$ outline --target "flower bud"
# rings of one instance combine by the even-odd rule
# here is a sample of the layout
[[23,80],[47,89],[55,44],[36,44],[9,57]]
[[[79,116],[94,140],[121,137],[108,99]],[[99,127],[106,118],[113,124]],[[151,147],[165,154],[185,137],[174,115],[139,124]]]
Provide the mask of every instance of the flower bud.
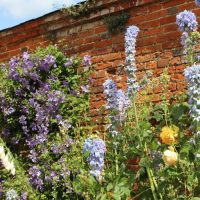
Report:
[[165,164],[171,166],[176,165],[178,158],[178,154],[175,152],[174,151],[173,147],[169,147],[169,150],[165,150],[163,155],[163,159],[165,163]]

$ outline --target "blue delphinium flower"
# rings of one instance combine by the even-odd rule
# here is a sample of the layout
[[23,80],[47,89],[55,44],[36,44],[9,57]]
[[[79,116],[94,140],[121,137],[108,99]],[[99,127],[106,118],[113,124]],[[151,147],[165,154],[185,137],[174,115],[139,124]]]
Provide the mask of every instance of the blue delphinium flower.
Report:
[[200,0],[195,0],[196,5],[199,6],[200,6]]
[[135,26],[130,26],[129,28],[128,26],[125,36],[125,46],[126,62],[126,66],[127,82],[127,93],[130,98],[131,96],[137,91],[139,87],[137,81],[136,75],[135,73],[137,69],[136,68],[135,59],[135,55],[136,49],[135,51],[136,40],[139,30],[139,28]]
[[113,80],[109,79],[105,81],[103,85],[104,87],[104,92],[107,102],[106,108],[110,110],[109,118],[112,124],[109,129],[111,133],[112,131],[116,132],[112,135],[116,135],[117,127],[119,125],[123,122],[126,116],[126,109],[127,109],[129,105],[129,101],[127,96],[124,92],[123,90],[117,90],[117,86],[115,82]]
[[198,23],[197,22],[195,14],[193,12],[185,10],[185,11],[179,13],[176,17],[176,22],[179,27],[179,30],[182,32],[192,32],[197,30]]
[[200,86],[200,65],[194,65],[191,67],[189,67],[185,69],[184,73],[186,80],[188,83],[188,91],[189,99],[190,111],[190,115],[193,120],[197,122],[200,122]]
[[184,49],[187,49],[188,48],[188,44],[189,34],[187,32],[183,32],[181,38],[181,44],[183,45]]
[[121,123],[125,120],[126,116],[126,111],[130,104],[130,102],[128,98],[124,92],[124,91],[120,89],[120,90],[117,91],[117,107],[119,118],[119,122]]
[[98,179],[96,180],[101,180],[102,178],[102,173],[104,165],[104,158],[106,150],[106,146],[104,141],[102,139],[96,138],[89,138],[85,140],[83,149],[83,153],[90,151],[89,152],[89,156],[87,157],[87,161],[89,164],[91,168],[90,172],[91,174],[92,175]]
[[109,109],[116,109],[117,105],[116,99],[117,93],[117,86],[115,82],[113,80],[109,79],[105,81],[103,85],[104,89],[104,92],[107,102],[106,108]]

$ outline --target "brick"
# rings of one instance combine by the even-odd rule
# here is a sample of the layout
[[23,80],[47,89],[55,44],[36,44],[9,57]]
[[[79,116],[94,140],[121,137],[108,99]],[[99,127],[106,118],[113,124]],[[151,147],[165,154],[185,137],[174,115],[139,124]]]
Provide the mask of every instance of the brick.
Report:
[[157,61],[157,64],[158,68],[168,67],[169,65],[169,60],[167,59],[161,59]]
[[147,69],[156,69],[157,67],[157,61],[151,61],[147,63]]
[[111,39],[107,39],[107,40],[98,41],[94,43],[94,47],[97,48],[106,48],[104,47],[108,46],[112,45],[112,40]]
[[110,53],[112,54],[105,55],[103,56],[103,60],[106,61],[110,61],[118,59],[122,58],[121,57],[121,53]]
[[175,65],[180,65],[181,63],[181,58],[179,57],[175,57],[171,59],[169,63],[169,64],[174,66]]
[[96,33],[94,34],[98,34],[103,32],[107,32],[107,30],[106,26],[99,26],[97,27],[96,27],[94,32]]

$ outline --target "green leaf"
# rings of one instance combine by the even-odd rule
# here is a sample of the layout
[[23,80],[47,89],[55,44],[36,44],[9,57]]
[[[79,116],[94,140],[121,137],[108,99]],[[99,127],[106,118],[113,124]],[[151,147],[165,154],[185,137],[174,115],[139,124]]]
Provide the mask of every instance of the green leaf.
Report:
[[119,194],[115,193],[112,194],[112,195],[115,200],[121,200],[121,198]]
[[175,105],[172,110],[172,116],[174,120],[179,120],[182,116],[188,109],[188,107],[186,103],[183,104]]
[[109,183],[107,187],[107,192],[111,191],[113,188],[113,184],[111,183]]
[[100,200],[107,200],[107,194],[104,194],[102,195]]
[[194,197],[190,200],[200,200],[200,198],[198,197]]

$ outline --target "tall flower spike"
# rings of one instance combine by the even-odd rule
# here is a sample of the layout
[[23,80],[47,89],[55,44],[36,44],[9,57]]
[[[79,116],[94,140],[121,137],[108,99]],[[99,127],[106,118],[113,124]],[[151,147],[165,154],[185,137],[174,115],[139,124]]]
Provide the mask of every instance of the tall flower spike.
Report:
[[200,122],[200,98],[199,100],[200,94],[200,65],[194,65],[191,67],[189,67],[185,69],[184,73],[186,80],[188,83],[188,91],[189,99],[190,111],[190,115],[193,120],[197,122]]
[[135,59],[135,55],[136,49],[135,51],[136,40],[139,30],[140,29],[136,26],[130,26],[129,28],[128,26],[125,36],[125,46],[126,62],[126,66],[127,82],[127,93],[130,98],[135,93],[136,93],[139,87],[136,76],[135,71],[137,70],[136,68]]

